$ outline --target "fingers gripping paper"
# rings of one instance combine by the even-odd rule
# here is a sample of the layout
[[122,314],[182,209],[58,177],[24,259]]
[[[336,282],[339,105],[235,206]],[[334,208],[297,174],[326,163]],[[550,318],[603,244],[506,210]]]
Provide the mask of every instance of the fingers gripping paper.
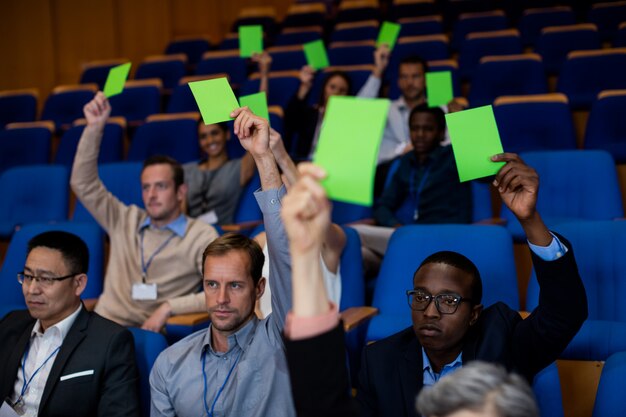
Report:
[[444,115],[445,116],[460,180],[462,182],[496,174],[505,163],[491,161],[489,157],[503,152],[502,146],[492,107],[490,105]]
[[323,184],[330,199],[364,205],[371,205],[373,201],[373,183],[378,152],[387,117],[389,101],[385,99],[361,99],[353,97],[332,96],[329,100],[322,126],[319,141],[313,162],[324,168],[328,175]]
[[235,109],[239,108],[239,104],[228,82],[227,78],[223,77],[221,78],[199,81],[188,83],[201,114],[205,125],[231,120],[230,113]]

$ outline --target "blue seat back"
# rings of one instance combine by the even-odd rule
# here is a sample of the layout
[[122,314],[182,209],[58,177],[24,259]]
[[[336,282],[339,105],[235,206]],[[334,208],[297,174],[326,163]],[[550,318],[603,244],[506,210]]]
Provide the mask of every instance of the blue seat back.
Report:
[[618,92],[608,92],[602,95],[593,103],[587,124],[584,142],[585,149],[601,149],[610,153],[617,164],[622,164],[626,162],[626,117],[624,117],[624,109],[626,109],[626,95]]
[[183,119],[179,120],[165,120],[153,121],[146,123],[138,128],[131,142],[127,157],[128,161],[143,161],[154,154],[167,155],[175,159],[180,163],[184,163],[200,159],[200,151],[198,143],[197,128],[197,121],[190,119]]
[[560,7],[556,7],[540,9],[531,9],[524,12],[519,22],[519,29],[522,37],[522,41],[525,46],[534,45],[543,28],[553,26],[557,26],[572,25],[576,23],[576,16],[570,7],[564,6]]
[[520,36],[511,34],[489,37],[467,38],[461,42],[459,53],[459,64],[460,74],[463,80],[471,80],[482,57],[490,55],[506,55],[521,54],[523,50]]
[[54,93],[49,96],[45,102],[41,117],[42,120],[50,120],[54,122],[57,130],[66,125],[70,125],[76,120],[83,117],[83,107],[94,98],[94,92],[87,90],[78,90],[74,91],[69,91]]
[[109,73],[110,69],[124,62],[116,63],[103,63],[100,65],[95,66],[91,66],[83,70],[81,74],[79,84],[88,84],[93,83],[97,84],[99,90],[103,90],[107,78]]
[[49,162],[52,136],[51,132],[47,128],[41,127],[29,127],[4,130],[0,130],[0,173],[10,168],[14,167],[27,165],[46,164]]
[[0,177],[0,191],[2,195],[0,202],[0,236],[5,238],[11,235],[16,226],[37,222],[51,222],[67,220],[68,211],[69,191],[69,174],[67,168],[62,166],[46,165],[32,165],[34,166],[18,167],[7,170]]
[[431,16],[431,19],[427,18],[422,19],[418,18],[410,22],[404,22],[403,21],[399,37],[405,37],[420,36],[438,34],[443,34],[444,31],[442,19],[435,16]]
[[240,57],[236,54],[229,54],[225,56],[206,56],[198,63],[195,75],[211,75],[221,73],[225,73],[229,75],[229,81],[233,88],[237,88],[244,83],[247,78],[246,60]]
[[24,93],[22,94],[0,95],[0,129],[4,128],[6,124],[16,122],[27,122],[36,120],[37,110],[37,96],[33,94]]
[[299,47],[282,47],[277,49],[271,49],[268,51],[272,59],[272,63],[271,65],[272,71],[299,70],[307,63],[303,49]]
[[332,201],[332,212],[331,214],[333,223],[341,225],[365,219],[369,219],[373,217],[372,207],[338,201]]
[[179,81],[186,73],[185,63],[180,60],[170,60],[172,61],[150,62],[143,62],[137,69],[135,75],[135,79],[144,79],[157,78],[161,79],[164,89],[171,90],[177,86]]
[[508,20],[504,14],[488,14],[486,15],[481,13],[477,15],[466,15],[465,17],[461,16],[453,25],[452,40],[451,45],[454,50],[457,50],[467,34],[474,32],[483,32],[501,30],[508,28]]
[[167,107],[167,113],[197,112],[199,110],[198,106],[188,85],[189,84],[184,83],[175,87],[169,100]]
[[329,43],[330,42],[363,41],[366,40],[375,40],[378,35],[379,29],[377,26],[371,26],[362,26],[352,27],[340,29],[336,29],[332,32]]
[[195,39],[183,39],[170,42],[166,48],[165,54],[175,54],[184,53],[187,57],[189,65],[195,66],[200,61],[203,54],[211,48],[210,42],[205,39],[201,38]]
[[[626,221],[578,221],[578,222],[558,225],[553,228],[571,242],[577,262],[579,271],[585,287],[588,301],[589,319],[596,320],[612,320],[626,322],[626,306],[621,300],[619,295],[626,291],[626,281],[623,273],[626,269]],[[537,307],[539,296],[539,287],[534,272],[528,286],[526,306],[529,311]]]
[[[537,208],[548,227],[553,227],[561,223],[584,220],[611,220],[620,217],[624,214],[614,161],[606,151],[578,150],[530,152],[521,154],[522,159],[537,171],[540,181]],[[524,236],[521,226],[510,210],[503,205],[500,217],[507,220],[507,227],[516,240],[523,240]]]
[[548,92],[547,81],[541,61],[531,58],[526,58],[506,60],[488,60],[477,65],[472,81],[469,97],[469,102],[472,107],[476,107],[492,104],[497,97],[508,95],[519,95],[542,94]]
[[155,361],[161,352],[167,348],[168,344],[165,338],[162,334],[141,329],[140,328],[130,327],[129,329],[133,335],[135,346],[135,351],[137,366],[139,374],[139,391],[142,414],[145,417],[150,416],[150,391],[149,376]]
[[626,51],[610,50],[596,52],[590,51],[586,53],[582,52],[570,55],[563,64],[557,84],[557,91],[567,94],[572,109],[589,109],[601,91],[615,89],[626,89],[626,55]]
[[624,409],[623,387],[626,386],[626,352],[619,352],[610,356],[606,361],[602,370],[593,410],[593,417],[619,417],[623,415]]
[[331,66],[365,65],[370,65],[374,63],[374,55],[375,47],[371,45],[330,45],[328,49],[328,58]]
[[0,305],[11,305],[13,309],[18,308],[26,308],[21,287],[17,281],[16,274],[23,271],[26,262],[28,241],[34,237],[44,232],[55,230],[65,231],[77,235],[86,243],[89,250],[88,282],[81,299],[98,298],[102,291],[104,267],[104,237],[99,227],[95,225],[65,222],[51,224],[47,223],[31,223],[25,225],[14,233],[9,244],[4,261],[0,270]]
[[611,40],[615,35],[621,22],[626,21],[626,4],[619,2],[614,2],[612,5],[611,2],[598,2],[597,4],[593,4],[588,13],[588,21],[596,25],[599,29],[602,40],[607,41]]
[[282,33],[278,35],[274,43],[275,46],[286,46],[301,45],[305,43],[315,41],[321,39],[322,35],[320,31],[316,30],[309,31],[303,31]]
[[558,417],[564,417],[563,403],[562,402],[560,377],[558,372],[557,363],[555,361],[536,375],[533,382],[532,387],[541,416]]
[[[104,130],[98,160],[98,164],[107,163],[122,161],[123,149],[124,129],[119,124],[113,123],[107,123]],[[85,127],[85,125],[75,126],[67,130],[62,136],[56,151],[53,163],[63,165],[71,170],[79,141]]]
[[111,112],[111,116],[122,116],[126,118],[127,122],[139,124],[144,122],[147,117],[153,114],[161,113],[161,92],[159,88],[155,86],[135,86],[131,88],[126,87],[123,92],[110,98],[110,103],[112,108]]
[[[117,162],[119,163],[102,164],[98,169],[101,180],[108,191],[120,201],[127,205],[133,204],[141,208],[144,208],[142,197],[140,178],[142,169],[142,162]],[[81,202],[77,200],[74,212],[72,218],[74,222],[84,222],[97,223]]]
[[529,151],[576,149],[576,138],[570,110],[566,101],[553,100],[539,101],[529,98],[529,101],[496,103],[493,108],[503,147],[506,152],[519,153]]
[[483,297],[482,304],[486,307],[498,301],[502,301],[514,309],[519,309],[519,301],[512,239],[506,229],[498,226],[476,225],[412,225],[398,228],[391,237],[374,290],[373,306],[379,308],[380,314],[371,320],[367,334],[368,341],[381,339],[403,329],[411,324],[411,310],[407,303],[406,290],[413,288],[413,276],[417,268],[426,257],[438,251],[449,250],[461,253],[474,262],[480,272],[483,284]]
[[261,183],[259,174],[257,172],[243,189],[238,202],[234,217],[235,224],[236,223],[260,220],[264,219],[262,213],[254,196],[254,192],[260,188],[261,188]]
[[541,33],[537,38],[535,48],[535,52],[541,55],[543,60],[545,69],[548,74],[559,74],[563,64],[570,52],[576,50],[593,50],[601,48],[601,42],[598,29],[590,25],[579,25],[577,26],[571,26],[557,30],[548,30]]

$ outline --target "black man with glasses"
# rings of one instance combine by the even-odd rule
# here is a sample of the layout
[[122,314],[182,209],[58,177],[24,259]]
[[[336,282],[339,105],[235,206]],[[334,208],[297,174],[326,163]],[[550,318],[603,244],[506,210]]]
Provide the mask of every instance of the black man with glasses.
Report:
[[474,264],[463,255],[453,252],[438,252],[425,259],[413,275],[413,287],[406,291],[408,304],[407,314],[411,313],[413,326],[368,346],[364,350],[357,393],[361,416],[416,416],[415,399],[422,387],[434,384],[443,376],[474,360],[480,360],[501,364],[508,370],[523,375],[530,384],[537,373],[556,359],[575,335],[587,316],[587,298],[577,268],[572,247],[566,239],[549,232],[536,209],[539,178],[535,171],[514,154],[505,153],[493,156],[492,161],[505,162],[493,182],[503,202],[516,216],[525,230],[535,270],[541,290],[538,307],[525,319],[502,302],[486,307],[481,304],[482,284],[479,272]]
[[18,273],[16,285],[21,285],[28,310],[10,312],[0,322],[0,382],[1,416],[139,416],[138,379],[132,335],[127,329],[86,309],[79,298],[86,285],[89,256],[87,245],[77,236],[63,231],[49,231],[33,237],[29,242],[24,270]]

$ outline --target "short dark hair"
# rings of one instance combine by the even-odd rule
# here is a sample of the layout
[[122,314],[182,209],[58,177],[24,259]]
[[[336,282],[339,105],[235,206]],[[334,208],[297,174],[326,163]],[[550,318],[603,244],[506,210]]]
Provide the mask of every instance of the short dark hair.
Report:
[[471,286],[471,299],[472,305],[478,305],[481,303],[483,290],[481,277],[478,269],[474,263],[467,257],[457,252],[449,251],[440,251],[432,254],[422,261],[422,262],[415,272],[414,277],[423,266],[428,264],[437,263],[445,264],[461,270],[471,275],[472,279]]
[[409,118],[409,125],[410,127],[410,122],[415,114],[420,113],[427,113],[432,114],[435,119],[438,128],[440,133],[444,133],[446,128],[445,114],[441,108],[437,107],[430,107],[426,104],[422,104],[414,107],[410,113]]
[[71,233],[63,231],[48,231],[35,236],[29,240],[27,247],[27,257],[34,248],[43,247],[59,251],[62,255],[64,261],[69,269],[71,274],[80,274],[88,272],[89,260],[89,251],[85,242],[79,237]]
[[324,95],[325,89],[327,85],[333,77],[337,76],[343,78],[347,84],[348,88],[348,93],[352,92],[352,84],[351,80],[349,76],[346,72],[340,70],[336,70],[328,73],[324,79],[318,102],[318,105],[322,105],[324,101]]
[[424,73],[428,72],[428,64],[426,60],[419,56],[415,55],[411,55],[404,57],[400,62],[398,68],[398,70],[400,66],[404,64],[421,64],[423,69]]
[[184,171],[181,164],[173,158],[165,155],[154,155],[149,157],[144,161],[142,169],[142,173],[147,167],[155,165],[165,164],[170,166],[172,170],[174,183],[176,189],[184,183]]
[[216,257],[223,256],[233,251],[241,251],[248,255],[250,262],[248,271],[256,287],[262,276],[262,270],[265,259],[262,248],[256,241],[240,234],[232,233],[226,233],[213,241],[207,246],[203,253],[202,260],[202,273],[204,276],[204,267],[206,258],[211,256]]

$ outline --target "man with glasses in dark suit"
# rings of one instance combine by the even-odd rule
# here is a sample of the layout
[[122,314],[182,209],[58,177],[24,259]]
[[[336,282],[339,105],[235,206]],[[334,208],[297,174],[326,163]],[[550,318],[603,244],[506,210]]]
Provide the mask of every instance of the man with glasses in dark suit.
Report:
[[89,255],[87,246],[79,237],[63,231],[49,231],[36,236],[29,241],[24,271],[17,274],[17,281],[21,285],[28,310],[10,312],[0,322],[0,381],[1,415],[54,416],[139,416],[138,379],[132,335],[128,330],[86,309],[79,298],[86,286]]

